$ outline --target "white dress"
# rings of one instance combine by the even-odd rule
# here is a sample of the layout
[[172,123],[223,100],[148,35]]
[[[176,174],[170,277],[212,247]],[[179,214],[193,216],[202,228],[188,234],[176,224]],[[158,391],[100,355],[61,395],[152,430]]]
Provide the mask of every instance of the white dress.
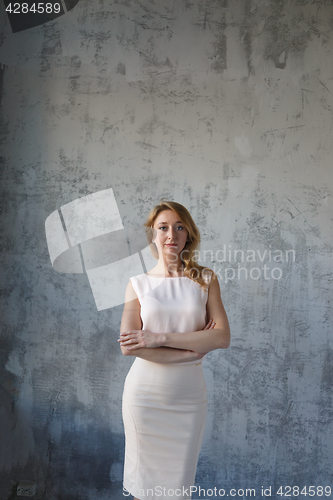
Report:
[[[124,479],[123,484],[125,489],[140,500],[191,499],[190,488],[194,483],[198,458],[204,433],[207,410],[206,386],[204,380],[201,360],[183,363],[163,364],[136,358],[126,378],[123,396],[123,416],[126,443],[125,451]],[[130,279],[141,306],[142,329],[157,333],[168,332],[188,332],[202,330],[206,323],[206,306],[208,293],[194,281],[186,277],[159,278],[143,274]]]

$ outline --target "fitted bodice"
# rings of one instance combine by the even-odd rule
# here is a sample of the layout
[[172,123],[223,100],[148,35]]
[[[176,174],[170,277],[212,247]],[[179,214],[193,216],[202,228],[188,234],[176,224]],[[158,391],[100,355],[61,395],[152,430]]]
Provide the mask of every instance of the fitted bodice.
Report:
[[206,321],[206,307],[208,292],[202,288],[199,284],[186,277],[158,277],[142,274],[131,278],[132,285],[138,297],[141,307],[140,313],[143,325],[142,329],[156,333],[183,332],[188,332],[201,330],[205,327]]

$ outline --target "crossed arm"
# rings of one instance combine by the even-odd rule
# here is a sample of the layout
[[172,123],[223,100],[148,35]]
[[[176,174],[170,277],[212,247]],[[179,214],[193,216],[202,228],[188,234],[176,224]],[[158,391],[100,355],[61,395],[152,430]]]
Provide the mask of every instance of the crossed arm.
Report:
[[220,348],[227,348],[230,343],[230,330],[227,316],[221,298],[219,284],[215,274],[212,279],[208,293],[207,308],[207,317],[209,321],[203,330],[179,334],[178,332],[162,333],[155,333],[143,330],[140,314],[140,304],[130,281],[127,287],[124,310],[121,323],[120,346],[123,354],[136,356],[148,360],[161,363],[176,363],[200,359],[208,352]]

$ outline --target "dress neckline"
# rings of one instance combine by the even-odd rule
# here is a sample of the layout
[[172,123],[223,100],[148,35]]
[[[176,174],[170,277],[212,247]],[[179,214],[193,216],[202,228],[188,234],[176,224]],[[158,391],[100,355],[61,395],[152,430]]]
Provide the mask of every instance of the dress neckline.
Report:
[[187,276],[158,276],[150,275],[147,273],[145,273],[145,275],[151,277],[151,278],[166,279],[172,279],[183,278],[187,278]]

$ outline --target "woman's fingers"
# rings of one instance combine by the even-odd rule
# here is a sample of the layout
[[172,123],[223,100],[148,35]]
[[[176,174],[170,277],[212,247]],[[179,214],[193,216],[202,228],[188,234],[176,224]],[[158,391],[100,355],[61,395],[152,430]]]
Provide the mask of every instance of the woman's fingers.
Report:
[[120,342],[120,345],[128,348],[126,349],[136,349],[144,347],[150,348],[159,347],[161,344],[161,339],[159,334],[158,334],[143,330],[133,330],[135,331],[125,332],[121,333],[118,342]]
[[209,329],[213,329],[215,327],[216,323],[212,321],[214,320],[212,319],[211,318],[204,328],[204,330]]
[[123,338],[133,335],[137,335],[141,333],[143,331],[139,330],[131,330],[133,331],[124,332],[120,333],[120,337]]
[[138,340],[136,339],[129,339],[125,341],[123,340],[124,341],[119,341],[120,343],[120,345],[125,345],[138,343]]
[[138,344],[140,341],[140,333],[134,332],[124,332],[120,334],[120,338],[118,340],[122,346],[132,344]]
[[145,346],[140,343],[139,343],[131,346],[124,346],[127,348],[125,349],[132,350],[138,349]]
[[139,339],[134,338],[123,341],[125,340],[119,339],[118,342],[120,342],[120,345],[132,350],[133,349],[137,349],[141,347],[144,347],[144,343],[143,342],[139,342]]
[[120,345],[136,344],[140,342],[140,338],[139,340],[138,336],[134,336],[136,337],[127,337],[119,339],[118,338],[118,342],[120,342]]

